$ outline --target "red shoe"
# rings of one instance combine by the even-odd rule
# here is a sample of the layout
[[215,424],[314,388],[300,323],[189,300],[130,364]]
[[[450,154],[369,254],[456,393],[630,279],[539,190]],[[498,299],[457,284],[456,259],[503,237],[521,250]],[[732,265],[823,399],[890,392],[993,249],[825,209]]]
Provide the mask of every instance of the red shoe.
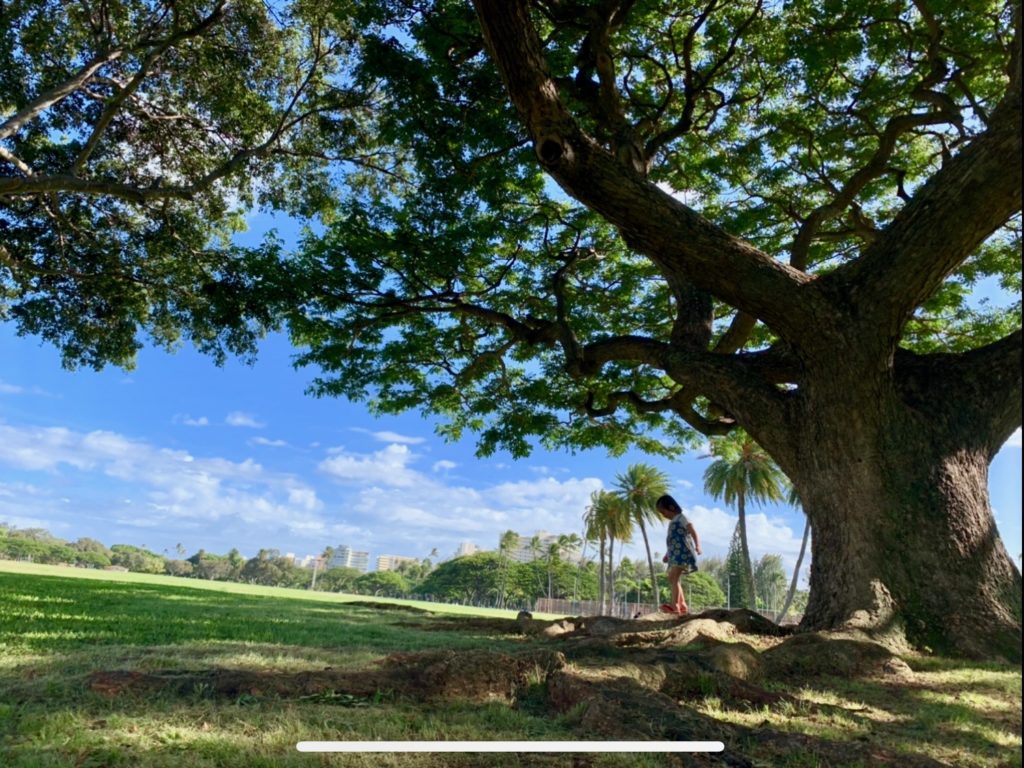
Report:
[[674,612],[680,616],[684,616],[688,615],[689,611],[688,612],[688,607],[685,606],[681,608],[676,608]]
[[677,614],[678,610],[674,606],[667,604],[662,604],[659,609],[661,612],[673,614]]

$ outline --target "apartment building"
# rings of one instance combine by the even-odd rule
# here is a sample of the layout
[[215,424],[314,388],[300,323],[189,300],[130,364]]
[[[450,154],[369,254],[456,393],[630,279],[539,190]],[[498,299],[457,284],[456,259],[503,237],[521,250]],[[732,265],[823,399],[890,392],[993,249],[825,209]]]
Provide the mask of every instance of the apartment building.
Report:
[[339,544],[335,549],[333,555],[327,563],[327,569],[344,567],[353,568],[362,572],[367,572],[369,565],[369,552],[357,551],[347,545]]
[[417,563],[420,561],[414,557],[394,555],[379,555],[376,560],[376,571],[390,571],[395,570],[403,563]]
[[[524,536],[517,533],[517,544],[508,553],[509,558],[518,562],[526,563],[538,559],[546,559],[550,546],[558,542],[559,534],[552,534],[545,531],[539,531],[533,536]],[[579,559],[580,553],[578,549],[563,549],[559,556],[562,560],[575,561]]]

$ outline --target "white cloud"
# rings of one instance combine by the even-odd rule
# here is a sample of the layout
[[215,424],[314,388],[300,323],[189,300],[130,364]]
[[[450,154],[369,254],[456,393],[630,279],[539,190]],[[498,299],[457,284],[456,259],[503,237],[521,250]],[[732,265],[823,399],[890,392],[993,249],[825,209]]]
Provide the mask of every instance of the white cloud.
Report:
[[458,466],[456,463],[448,460],[439,460],[434,463],[431,468],[433,472],[440,472],[452,470]]
[[391,431],[373,431],[363,428],[353,427],[352,431],[370,434],[375,440],[392,444],[415,445],[425,442],[425,438],[404,435]]
[[[68,488],[82,482],[101,486],[107,494],[129,491],[133,502],[118,506],[134,510],[135,514],[118,513],[114,520],[125,524],[174,527],[193,521],[234,521],[249,527],[285,527],[296,531],[313,522],[324,523],[318,516],[324,506],[313,489],[292,475],[271,472],[251,459],[239,462],[219,457],[196,457],[185,451],[166,449],[110,431],[77,432],[63,428],[17,427],[0,424],[0,464],[24,470],[49,472],[59,475],[65,497]],[[45,508],[56,517],[64,515],[57,497],[44,505],[25,494],[0,506],[0,513],[24,515],[29,509],[37,515]],[[91,502],[96,509],[92,516],[108,523],[109,495],[106,502]],[[95,489],[83,493],[83,498],[95,497]],[[111,486],[111,478],[128,486]],[[81,474],[67,475],[67,469]]]
[[270,439],[260,436],[258,436],[249,441],[252,444],[270,447],[285,447],[289,444],[286,441],[278,439]]
[[420,475],[406,466],[414,457],[406,445],[392,444],[381,450],[370,454],[350,454],[339,448],[332,449],[333,456],[321,462],[317,468],[331,476],[340,480],[364,484],[379,484],[403,488],[413,486]]
[[0,380],[0,394],[22,394],[26,391],[24,388],[19,386],[10,384],[1,379]]
[[1005,443],[1003,447],[1011,447],[1022,448],[1022,431],[1019,426],[1011,435]]
[[174,417],[173,421],[187,426],[198,427],[204,427],[209,425],[209,419],[205,416],[196,417],[194,418],[187,414],[179,414]]
[[[501,532],[511,528],[527,534],[540,529],[556,532],[580,531],[581,518],[592,491],[601,487],[601,482],[594,478],[556,480],[552,477],[473,488],[448,484],[436,476],[419,471],[413,466],[419,457],[403,445],[392,444],[380,451],[369,454],[352,453],[338,447],[328,450],[328,456],[318,465],[323,472],[358,488],[346,504],[346,515],[359,519],[374,518],[385,533],[378,544],[390,551],[400,551],[403,544],[411,552],[434,546],[446,551],[470,536],[485,548],[496,542]],[[455,463],[442,460],[430,465],[433,472],[454,467]],[[373,548],[374,543],[366,542],[364,546]]]
[[266,427],[265,423],[259,421],[251,414],[240,411],[233,411],[226,416],[225,421],[226,424],[233,427],[256,428]]

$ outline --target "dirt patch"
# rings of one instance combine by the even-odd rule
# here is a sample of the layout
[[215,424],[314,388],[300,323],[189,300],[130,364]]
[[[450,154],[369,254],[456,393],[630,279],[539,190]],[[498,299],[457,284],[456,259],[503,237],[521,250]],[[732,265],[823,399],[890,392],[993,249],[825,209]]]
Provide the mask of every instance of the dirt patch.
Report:
[[420,700],[459,698],[464,699],[514,701],[520,691],[565,665],[564,655],[548,650],[538,650],[515,654],[475,651],[447,651],[395,654],[383,659],[372,669],[340,672],[329,668],[313,672],[283,673],[214,669],[197,672],[184,671],[147,673],[119,671],[93,672],[86,680],[88,689],[105,696],[166,694],[183,696],[299,698],[329,694],[357,697],[402,697]]
[[913,680],[914,674],[908,665],[885,646],[871,641],[851,639],[826,633],[808,633],[796,635],[763,653],[766,673],[773,678],[799,679],[827,675],[847,677],[877,677]]
[[422,615],[431,615],[432,611],[414,606],[401,604],[370,601],[361,600],[359,601],[348,601],[342,605],[349,606],[364,607],[384,611],[392,611],[421,614]]
[[598,737],[613,740],[649,740],[722,741],[727,744],[726,753],[693,754],[693,765],[725,764],[738,766],[751,766],[750,762],[728,748],[728,744],[734,740],[733,729],[705,716],[679,706],[668,696],[651,690],[633,679],[621,677],[612,680],[594,681],[566,670],[557,670],[548,678],[548,694],[551,707],[557,712],[569,715],[578,722],[578,727],[591,738]]
[[413,628],[425,631],[477,631],[492,634],[523,634],[522,626],[515,620],[498,618],[475,618],[471,617],[459,618],[432,618],[428,621],[416,622],[396,622],[397,626]]
[[[393,654],[362,670],[323,670],[298,673],[251,672],[220,669],[155,673],[128,671],[97,672],[87,678],[88,688],[102,696],[163,695],[311,700],[343,706],[370,706],[396,699],[418,702],[465,700],[525,707],[534,716],[560,716],[582,739],[722,741],[725,752],[686,755],[680,766],[751,766],[745,755],[756,755],[757,765],[773,765],[806,754],[809,765],[867,765],[936,768],[944,765],[928,757],[891,752],[868,741],[829,741],[820,737],[772,730],[765,721],[757,729],[715,719],[727,710],[751,713],[766,708],[801,713],[832,710],[771,687],[821,675],[878,678],[893,689],[918,684],[907,664],[882,645],[846,635],[812,634],[782,635],[752,619],[756,635],[739,631],[749,618],[740,612],[709,612],[697,616],[643,621],[587,617],[555,621],[455,618],[408,622],[411,627],[518,634],[528,651],[510,653],[482,650],[446,650]],[[713,698],[716,709],[706,705]]]

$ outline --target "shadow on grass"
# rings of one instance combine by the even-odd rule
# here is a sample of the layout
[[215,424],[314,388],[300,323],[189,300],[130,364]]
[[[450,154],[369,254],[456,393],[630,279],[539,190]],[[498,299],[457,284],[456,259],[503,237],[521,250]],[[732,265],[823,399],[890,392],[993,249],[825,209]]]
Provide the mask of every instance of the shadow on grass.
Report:
[[[807,689],[838,696],[857,705],[815,705],[793,718],[792,729],[813,732],[825,730],[844,732],[851,743],[878,745],[907,755],[927,755],[952,766],[1021,766],[1019,739],[1021,716],[1018,697],[1015,705],[1004,686],[984,681],[953,683],[924,680],[909,683],[878,680],[855,680],[828,677],[807,685]],[[1005,702],[1006,708],[978,706],[947,700],[953,696],[989,695]],[[970,669],[970,664],[950,660],[943,667],[949,670]],[[1014,675],[1013,669],[1002,667],[1002,674],[1008,679]],[[987,665],[988,671],[995,671],[994,665]]]

